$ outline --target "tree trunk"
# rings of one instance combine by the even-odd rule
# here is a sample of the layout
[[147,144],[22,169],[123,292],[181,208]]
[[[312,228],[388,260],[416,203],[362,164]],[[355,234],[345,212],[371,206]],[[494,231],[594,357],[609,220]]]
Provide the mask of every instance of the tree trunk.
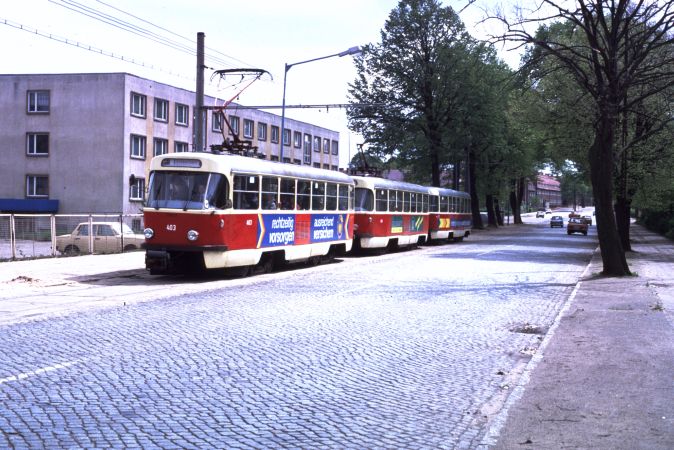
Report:
[[496,227],[497,229],[498,225],[494,205],[494,198],[492,194],[486,194],[486,205],[488,221],[488,226]]
[[482,221],[482,217],[480,213],[479,200],[477,193],[475,173],[475,156],[472,150],[467,148],[466,151],[467,162],[465,166],[467,176],[466,176],[468,184],[467,189],[471,198],[471,210],[473,222],[473,228],[479,229],[483,229],[484,225]]
[[521,200],[523,196],[523,191],[522,187],[525,182],[526,181],[522,178],[513,180],[513,186],[510,192],[509,197],[510,206],[513,216],[513,224],[522,224],[523,222],[521,216]]
[[500,203],[498,199],[496,197],[494,200],[494,210],[496,218],[497,224],[500,226],[504,226],[504,215],[500,207]]
[[630,274],[625,255],[617,229],[615,217],[613,211],[613,171],[614,167],[613,148],[613,119],[605,116],[600,122],[597,127],[594,141],[588,152],[591,170],[591,180],[595,199],[597,230],[603,266],[603,274],[609,276],[625,276]]

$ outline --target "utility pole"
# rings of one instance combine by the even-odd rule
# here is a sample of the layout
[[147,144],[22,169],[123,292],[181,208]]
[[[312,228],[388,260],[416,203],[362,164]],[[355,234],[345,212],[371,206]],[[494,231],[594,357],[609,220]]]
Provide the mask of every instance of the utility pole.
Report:
[[200,152],[204,150],[204,67],[204,43],[205,35],[202,31],[197,34],[197,53],[196,82],[195,117],[194,144],[193,150]]

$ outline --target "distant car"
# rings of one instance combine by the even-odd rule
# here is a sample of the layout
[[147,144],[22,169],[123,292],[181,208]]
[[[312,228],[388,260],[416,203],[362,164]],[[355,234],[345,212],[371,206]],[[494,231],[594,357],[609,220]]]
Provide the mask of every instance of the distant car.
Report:
[[550,209],[546,209],[548,210],[545,210],[545,214],[552,214],[552,211]]
[[558,227],[563,228],[563,220],[562,216],[552,216],[550,220],[550,226],[551,228]]
[[592,216],[586,215],[585,215],[581,217],[581,221],[582,220],[590,226],[592,225],[593,221]]
[[[143,234],[135,234],[131,228],[125,224],[122,225],[118,222],[92,222],[93,234],[92,238],[94,253],[113,253],[140,249],[145,239]],[[56,236],[56,248],[60,253],[70,256],[78,255],[81,253],[90,253],[89,223],[85,222],[77,225],[71,234]]]
[[588,224],[580,218],[576,217],[572,217],[574,218],[570,218],[567,224],[567,234],[570,235],[573,233],[582,233],[583,235],[587,235],[588,229]]
[[545,216],[545,211],[543,210],[538,210],[535,217],[538,218],[544,218]]

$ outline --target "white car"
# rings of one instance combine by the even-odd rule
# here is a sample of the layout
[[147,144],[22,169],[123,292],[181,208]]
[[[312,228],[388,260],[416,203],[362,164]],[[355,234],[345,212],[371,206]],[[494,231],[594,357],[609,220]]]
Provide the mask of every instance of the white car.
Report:
[[[117,222],[92,222],[93,234],[91,238],[94,253],[114,253],[133,250],[140,249],[145,239],[143,234],[135,234],[128,225]],[[68,256],[77,255],[81,253],[90,253],[89,223],[85,222],[77,225],[71,234],[56,236],[56,249],[61,253]]]

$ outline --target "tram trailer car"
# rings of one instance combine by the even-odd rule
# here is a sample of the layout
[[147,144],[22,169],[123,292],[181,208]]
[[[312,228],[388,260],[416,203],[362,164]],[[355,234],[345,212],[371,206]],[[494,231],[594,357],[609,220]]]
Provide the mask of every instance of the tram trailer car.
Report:
[[472,225],[472,217],[470,205],[470,196],[468,193],[445,188],[429,187],[429,199],[430,203],[429,208],[429,240],[433,241],[440,240],[455,240],[460,241],[469,236]]
[[375,177],[353,176],[355,184],[355,213],[354,236],[356,248],[365,249],[380,249],[413,246],[425,243],[428,237],[429,229],[429,196],[427,187],[410,183],[396,181]]
[[350,251],[353,243],[353,208],[354,182],[352,178],[340,172],[281,163],[231,154],[193,152],[156,156],[151,162],[148,198],[144,209],[146,265],[151,274],[176,273],[204,269],[239,268],[243,275],[254,265],[270,272],[277,263],[309,261],[314,262]]

